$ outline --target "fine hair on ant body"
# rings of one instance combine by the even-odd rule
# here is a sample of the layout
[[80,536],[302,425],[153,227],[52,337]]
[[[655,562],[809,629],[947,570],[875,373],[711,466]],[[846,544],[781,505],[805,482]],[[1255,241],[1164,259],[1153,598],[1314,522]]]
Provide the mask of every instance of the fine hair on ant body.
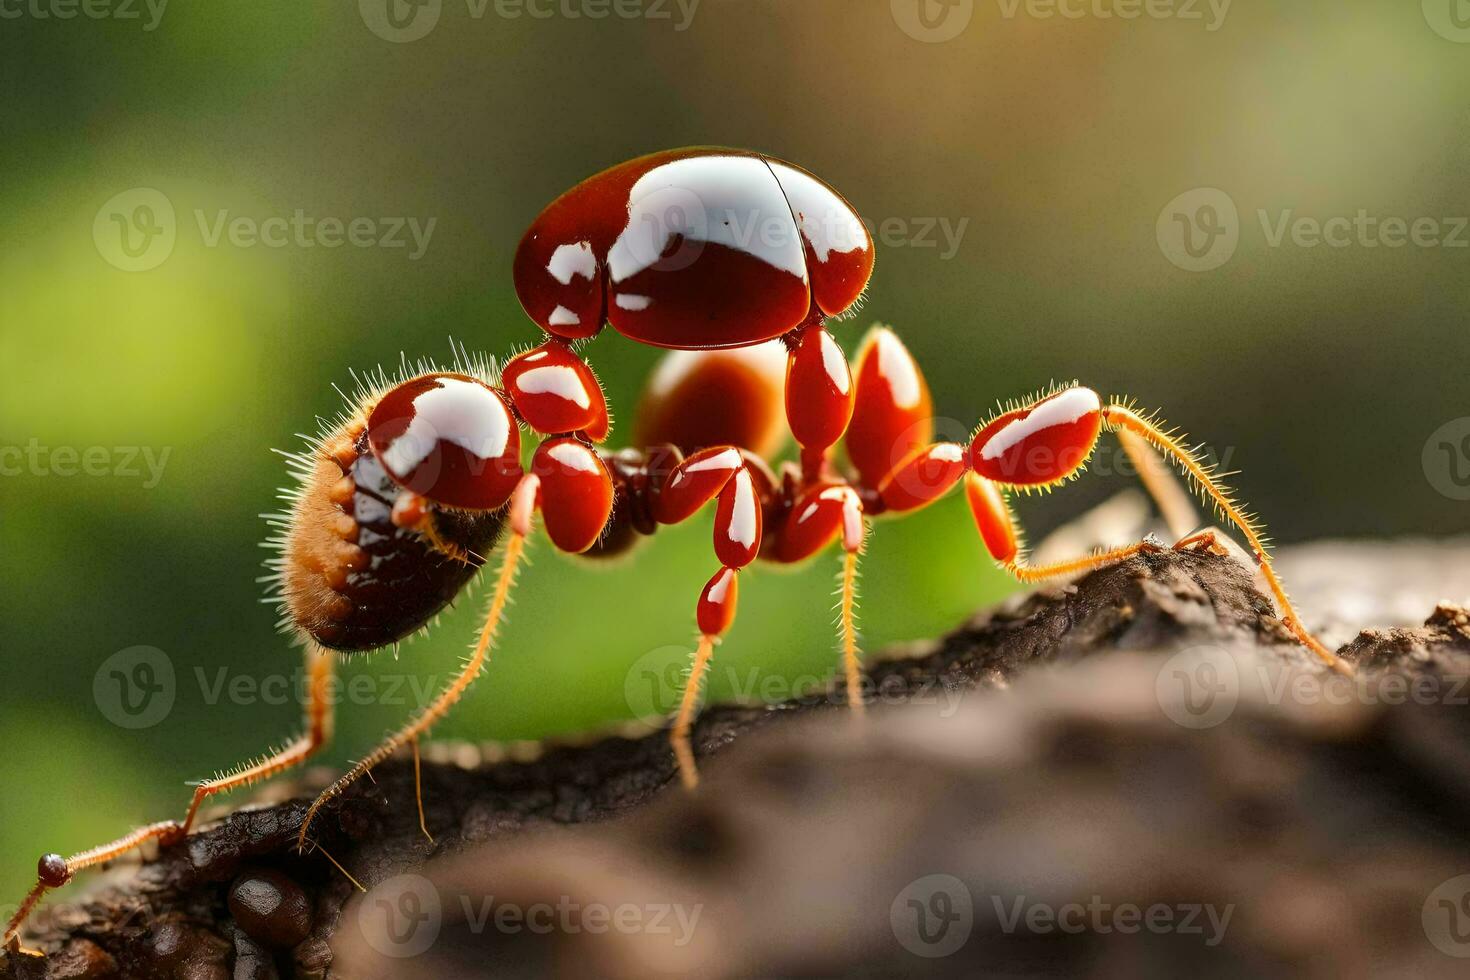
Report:
[[[459,348],[447,369],[425,362],[361,379],[344,412],[300,453],[285,454],[297,481],[274,525],[271,581],[283,611],[282,626],[302,641],[308,676],[305,732],[276,752],[198,784],[183,820],[158,822],[80,854],[40,858],[37,883],[5,930],[8,944],[45,892],[146,843],[175,844],[188,834],[207,799],[301,765],[329,740],[333,719],[328,694],[336,656],[390,647],[428,624],[500,549],[487,614],[464,667],[431,704],[324,791],[309,808],[298,837],[303,849],[320,808],[405,744],[414,748],[485,669],[536,515],[555,549],[596,559],[618,555],[660,526],[682,523],[714,501],[714,573],[696,597],[697,646],[669,736],[682,783],[693,790],[699,775],[690,737],[702,682],[717,644],[735,618],[740,572],[757,559],[793,565],[839,542],[842,556],[839,626],[842,666],[850,707],[864,709],[855,614],[857,566],[871,518],[916,512],[962,483],[978,534],[995,562],[1022,583],[1070,576],[1163,546],[1149,539],[1041,566],[1029,564],[1009,496],[1054,487],[1080,474],[1104,431],[1115,433],[1184,548],[1225,549],[1214,530],[1194,532],[1193,509],[1153,454],[1162,454],[1245,540],[1293,636],[1336,671],[1350,670],[1303,626],[1270,560],[1262,529],[1185,440],[1150,415],[1074,383],[1001,408],[966,443],[934,441],[932,403],[923,374],[895,333],[879,325],[865,336],[852,366],[825,324],[857,308],[873,267],[873,244],[858,214],[834,189],[799,167],[750,151],[692,147],[639,158],[587,179],[547,207],[522,238],[512,270],[521,304],[547,337],[500,368]],[[639,403],[631,449],[603,450],[612,425],[602,387],[575,347],[608,326],[636,341],[670,349]],[[770,465],[789,431],[801,449],[798,460]],[[522,464],[522,431],[541,437],[526,467]],[[847,465],[832,458],[841,441]]]

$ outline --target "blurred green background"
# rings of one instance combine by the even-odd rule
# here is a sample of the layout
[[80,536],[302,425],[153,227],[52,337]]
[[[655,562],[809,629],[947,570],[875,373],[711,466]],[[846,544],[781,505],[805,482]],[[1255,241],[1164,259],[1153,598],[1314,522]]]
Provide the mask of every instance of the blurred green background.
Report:
[[[707,143],[761,148],[823,175],[882,229],[875,277],[862,316],[839,331],[850,351],[869,321],[893,323],[928,373],[939,412],[967,429],[996,402],[1062,378],[1133,396],[1231,455],[1239,487],[1281,540],[1463,531],[1467,504],[1437,490],[1420,459],[1432,431],[1470,412],[1466,382],[1470,249],[1442,246],[1273,246],[1258,216],[1448,218],[1470,212],[1470,36],[1430,0],[1241,0],[1224,15],[1193,1],[1177,16],[1103,17],[1115,0],[1073,4],[1074,19],[1008,1],[914,0],[657,1],[557,0],[547,18],[464,0],[397,6],[402,30],[386,21],[382,0],[171,5],[98,20],[50,0],[0,2],[0,245],[0,447],[105,448],[106,475],[64,475],[65,455],[0,479],[0,901],[20,895],[43,848],[71,852],[145,821],[182,813],[190,780],[260,751],[299,724],[294,704],[248,691],[296,671],[298,659],[259,600],[261,520],[285,471],[273,453],[336,409],[349,368],[448,351],[449,336],[494,353],[535,340],[510,286],[510,258],[523,229],[549,199],[595,171],[652,149]],[[694,598],[713,567],[707,515],[611,569],[589,570],[538,544],[489,674],[436,735],[478,739],[534,738],[629,717],[644,665],[689,649]],[[1010,588],[986,563],[962,503],[954,498],[901,524],[879,524],[865,567],[862,619],[867,649],[940,631]],[[832,669],[831,593],[838,560],[830,554],[794,574],[758,570],[742,584],[742,614],[720,654],[713,694]],[[415,707],[412,687],[443,681],[476,628],[475,600],[401,655],[354,659],[343,672],[370,686],[342,707],[328,765],[358,756]],[[258,222],[300,210],[313,218],[434,218],[428,248],[245,246],[208,238],[221,213]],[[163,650],[175,673],[175,701],[163,719],[141,730],[113,725],[93,693],[99,670],[118,651],[141,645]],[[1169,260],[1167,204],[1196,188],[1219,188],[1238,209],[1238,250],[1217,269],[1190,273]],[[158,191],[175,213],[173,252],[152,268],[128,272],[109,213],[135,213],[137,187]],[[657,353],[606,333],[588,349],[624,422]],[[1034,537],[1125,484],[1096,478],[1022,507]],[[169,453],[155,486],[146,467],[115,446]]]

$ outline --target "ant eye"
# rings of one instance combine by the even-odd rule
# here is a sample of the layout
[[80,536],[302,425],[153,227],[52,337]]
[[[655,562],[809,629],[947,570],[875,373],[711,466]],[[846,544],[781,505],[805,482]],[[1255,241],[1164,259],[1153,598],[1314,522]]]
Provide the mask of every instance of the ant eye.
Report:
[[369,417],[368,436],[372,451],[395,482],[435,503],[456,508],[488,511],[506,503],[521,475],[519,430],[510,410],[499,392],[479,380],[458,374],[431,374],[404,382],[383,395]]

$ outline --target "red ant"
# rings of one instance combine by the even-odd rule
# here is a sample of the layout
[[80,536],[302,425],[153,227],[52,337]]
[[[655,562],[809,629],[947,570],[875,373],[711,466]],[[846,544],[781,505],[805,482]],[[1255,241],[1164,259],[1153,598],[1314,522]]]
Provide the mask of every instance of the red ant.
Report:
[[[933,442],[931,400],[921,371],[892,331],[875,327],[860,345],[855,374],[824,324],[858,305],[874,265],[873,243],[858,214],[834,189],[804,170],[759,153],[692,147],[638,158],[587,179],[547,207],[527,231],[514,258],[514,282],[524,310],[549,335],[541,345],[512,358],[499,374],[459,353],[447,372],[427,364],[361,385],[354,406],[303,453],[288,456],[300,482],[281,517],[275,573],[287,628],[304,640],[310,682],[305,734],[270,756],[198,785],[184,820],[158,823],[69,858],[42,857],[38,883],[7,928],[7,943],[45,891],[151,840],[170,845],[186,836],[207,798],[298,766],[324,744],[333,722],[326,695],[335,653],[382,649],[424,627],[469,582],[504,532],[509,532],[487,617],[463,670],[437,700],[317,797],[299,831],[302,845],[320,807],[405,744],[413,745],[459,700],[483,669],[537,510],[556,549],[595,558],[617,554],[661,525],[680,523],[715,500],[714,574],[697,597],[698,646],[670,735],[683,783],[694,788],[698,776],[689,736],[703,674],[735,615],[739,572],[757,559],[798,563],[840,540],[844,554],[840,625],[847,695],[853,709],[863,708],[854,613],[856,566],[870,517],[915,511],[962,483],[981,538],[995,561],[1022,582],[1071,575],[1161,546],[1148,540],[1048,565],[1028,565],[1007,493],[1051,488],[1081,472],[1103,430],[1115,432],[1134,461],[1161,451],[1245,538],[1293,634],[1331,667],[1349,669],[1303,627],[1268,558],[1261,531],[1197,454],[1151,417],[1074,384],[1010,407],[980,426],[969,443]],[[672,350],[644,396],[634,449],[602,451],[611,424],[602,387],[573,345],[610,325],[625,337]],[[764,461],[780,444],[783,389],[785,422],[801,449],[799,461],[773,469]],[[1178,513],[1178,489],[1139,467],[1165,514]],[[526,470],[521,463],[521,426],[543,437]],[[1185,535],[1174,547],[1222,547],[1212,531]],[[836,468],[831,450],[844,437],[849,473]]]

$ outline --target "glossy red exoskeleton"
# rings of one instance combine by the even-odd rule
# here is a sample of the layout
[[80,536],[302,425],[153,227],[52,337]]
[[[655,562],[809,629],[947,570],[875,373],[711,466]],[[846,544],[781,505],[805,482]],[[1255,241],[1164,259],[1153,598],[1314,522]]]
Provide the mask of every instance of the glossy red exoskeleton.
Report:
[[[825,324],[857,306],[874,266],[873,242],[854,208],[829,185],[800,168],[760,153],[695,147],[643,156],[587,179],[549,205],[528,229],[514,257],[514,286],[527,314],[547,334],[542,344],[509,360],[500,371],[460,354],[449,371],[425,364],[363,385],[349,410],[303,452],[289,457],[299,482],[279,517],[274,575],[286,627],[305,641],[309,680],[306,732],[281,750],[198,786],[184,820],[154,824],[70,858],[42,857],[36,886],[9,925],[8,942],[45,891],[152,839],[172,844],[188,833],[205,799],[300,764],[329,737],[332,653],[387,647],[422,627],[460,591],[504,537],[503,558],[486,619],[466,667],[437,699],[318,798],[299,832],[304,844],[318,809],[399,747],[416,741],[459,700],[484,667],[528,535],[537,514],[556,549],[595,558],[616,554],[661,526],[683,522],[714,501],[714,572],[694,601],[699,640],[671,736],[679,773],[690,788],[698,781],[690,732],[702,679],[718,640],[734,623],[740,573],[757,560],[797,563],[839,541],[843,554],[841,637],[847,698],[856,709],[864,704],[853,610],[856,566],[870,518],[927,507],[962,482],[979,536],[996,562],[1023,582],[1073,574],[1159,546],[1149,540],[1046,565],[1028,565],[1008,494],[1056,485],[1080,473],[1104,430],[1116,433],[1181,538],[1175,547],[1223,547],[1213,531],[1191,534],[1193,511],[1149,464],[1160,452],[1242,533],[1292,632],[1330,666],[1347,669],[1303,627],[1271,565],[1260,530],[1194,452],[1150,417],[1074,384],[1011,406],[980,426],[966,443],[934,441],[930,392],[916,363],[892,330],[875,326],[861,343],[854,369]],[[599,449],[611,428],[602,386],[573,345],[608,326],[636,341],[670,349],[639,403],[633,446],[617,451]],[[770,465],[788,430],[800,447],[799,461]],[[541,440],[524,466],[520,440],[525,430]],[[846,461],[832,458],[841,440]]]

